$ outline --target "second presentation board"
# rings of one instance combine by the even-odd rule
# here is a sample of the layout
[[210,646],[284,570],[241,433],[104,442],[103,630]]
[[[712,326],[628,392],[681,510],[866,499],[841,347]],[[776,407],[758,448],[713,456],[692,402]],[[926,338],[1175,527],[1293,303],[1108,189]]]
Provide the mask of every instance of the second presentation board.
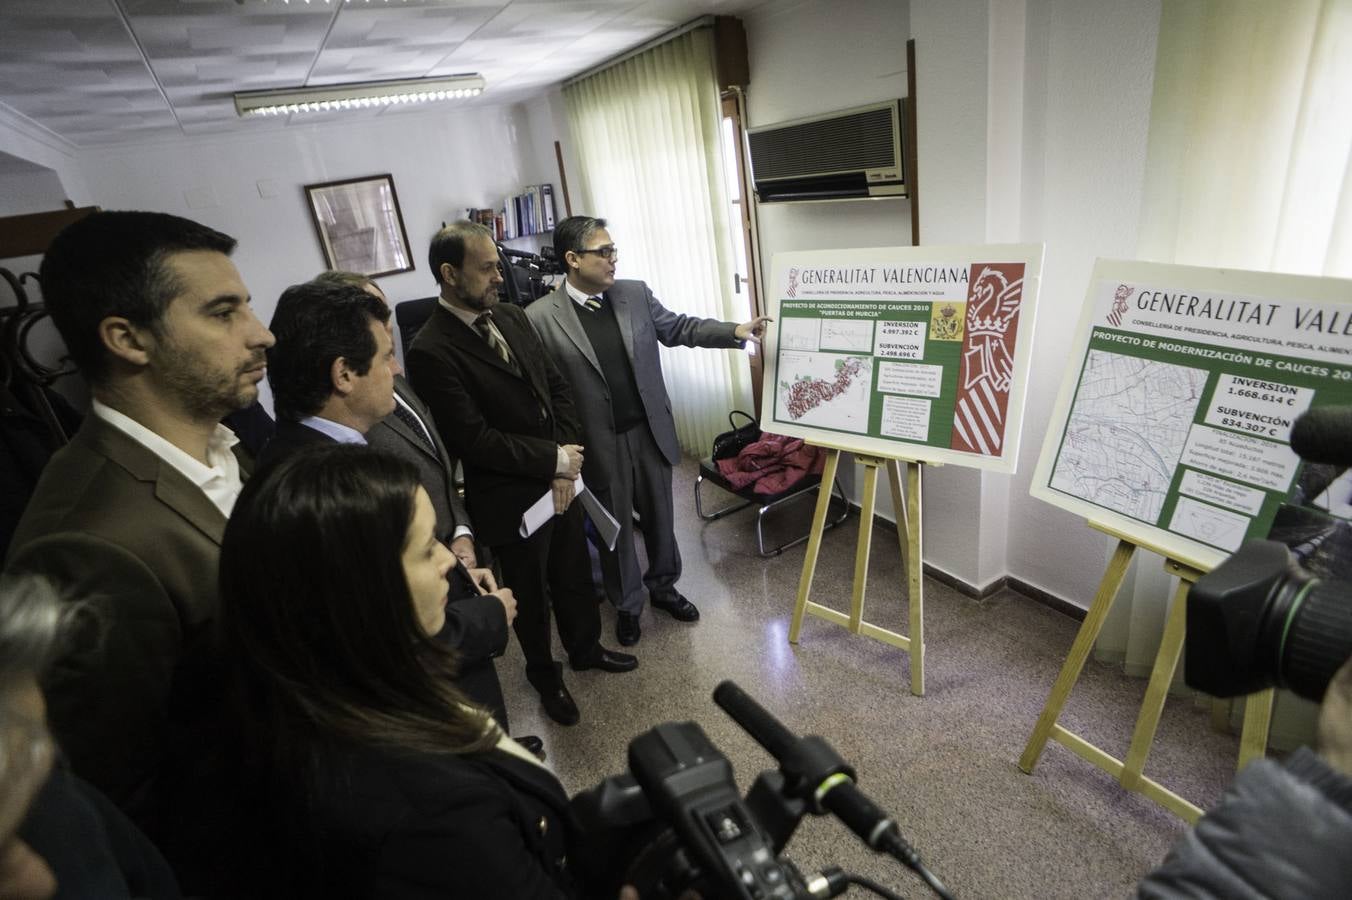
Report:
[[1043,252],[1042,245],[971,245],[794,252],[775,254],[768,306],[775,324],[767,338],[761,427],[766,431],[799,437],[820,445],[867,454],[1011,471],[1016,464]]

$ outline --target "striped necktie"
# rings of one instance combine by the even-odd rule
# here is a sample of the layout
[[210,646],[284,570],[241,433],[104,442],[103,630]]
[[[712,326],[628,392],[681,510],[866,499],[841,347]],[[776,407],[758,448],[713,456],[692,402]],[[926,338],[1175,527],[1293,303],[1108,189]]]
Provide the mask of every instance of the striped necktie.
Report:
[[598,296],[587,297],[583,302],[584,307],[590,311],[594,312],[599,310],[602,305],[602,298]]
[[481,334],[490,346],[505,363],[511,365],[511,356],[508,346],[494,325],[491,311],[485,311],[478,316],[475,321],[476,330]]
[[419,443],[435,456],[436,450],[430,435],[416,415],[408,408],[404,404],[396,395],[396,401],[394,415],[419,439]]

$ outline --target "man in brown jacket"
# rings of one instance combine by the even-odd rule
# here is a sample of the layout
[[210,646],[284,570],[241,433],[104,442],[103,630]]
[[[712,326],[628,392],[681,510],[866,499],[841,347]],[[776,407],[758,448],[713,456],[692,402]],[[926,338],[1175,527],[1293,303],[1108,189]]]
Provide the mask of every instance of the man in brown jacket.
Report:
[[235,239],[191,221],[155,212],[99,212],[69,226],[53,240],[40,271],[45,305],[92,391],[92,410],[74,439],[48,463],[17,529],[5,568],[48,577],[66,600],[81,604],[83,625],[44,683],[52,730],[76,773],[108,794],[171,856],[184,808],[169,796],[175,765],[193,744],[214,696],[208,637],[217,606],[217,565],[220,539],[243,478],[232,432],[218,424],[224,415],[255,401],[273,336],[249,308],[249,294],[229,256]]

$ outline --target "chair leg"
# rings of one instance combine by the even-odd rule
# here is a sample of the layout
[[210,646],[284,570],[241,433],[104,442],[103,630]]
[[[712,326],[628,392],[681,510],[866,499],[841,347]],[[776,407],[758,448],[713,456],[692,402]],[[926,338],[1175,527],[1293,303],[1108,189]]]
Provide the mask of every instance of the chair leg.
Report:
[[[767,552],[764,547],[763,532],[763,517],[767,511],[781,504],[800,497],[810,491],[802,491],[765,505],[758,510],[757,527],[758,551],[761,557],[767,558],[779,555],[785,550],[807,541],[810,536],[810,532],[790,541],[783,543]],[[839,516],[826,522],[823,530],[828,530],[845,521],[849,513],[849,504],[838,478],[833,481],[832,493],[842,501],[843,510]],[[816,490],[820,489],[819,483]]]
[[697,478],[694,490],[697,514],[705,521],[715,521],[725,516],[753,505],[753,501],[745,501],[739,504],[734,504],[707,515],[703,510],[701,490],[701,486],[705,479],[701,474]]

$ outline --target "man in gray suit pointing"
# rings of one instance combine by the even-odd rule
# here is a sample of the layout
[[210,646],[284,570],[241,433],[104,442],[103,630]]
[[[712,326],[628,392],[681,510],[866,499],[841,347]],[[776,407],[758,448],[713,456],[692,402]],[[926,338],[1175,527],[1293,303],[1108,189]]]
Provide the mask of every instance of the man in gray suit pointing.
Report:
[[[528,316],[572,387],[587,450],[582,476],[599,500],[613,511],[622,528],[614,552],[601,551],[605,592],[617,611],[617,639],[625,646],[638,642],[645,587],[653,606],[684,622],[697,621],[699,610],[675,588],[682,566],[673,528],[672,467],[680,458],[680,449],[661,369],[658,345],[740,349],[748,339],[759,340],[768,319],[760,317],[741,324],[687,316],[665,309],[642,280],[615,280],[617,250],[602,219],[577,215],[561,221],[554,233],[555,252],[567,274],[564,284],[526,309]],[[633,511],[641,517],[648,562],[647,572],[641,576],[633,538]]]

